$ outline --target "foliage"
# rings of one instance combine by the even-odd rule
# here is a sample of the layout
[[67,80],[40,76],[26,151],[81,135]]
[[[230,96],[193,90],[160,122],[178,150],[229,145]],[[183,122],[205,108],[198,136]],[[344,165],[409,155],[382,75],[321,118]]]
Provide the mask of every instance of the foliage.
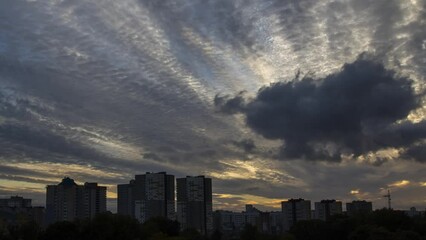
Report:
[[123,240],[129,240],[142,239],[142,230],[140,225],[137,220],[127,216],[118,215],[109,213],[97,215],[91,222],[87,220],[81,224],[81,240],[90,240],[95,239],[110,240],[114,240],[118,239]]
[[148,239],[158,239],[153,237],[157,235],[160,233],[166,236],[175,237],[179,235],[180,226],[179,222],[170,220],[162,217],[157,217],[155,218],[149,219],[148,221],[144,222],[142,226],[142,230],[145,235]]
[[[50,225],[46,229],[42,229],[33,222],[29,221],[23,221],[18,224],[12,225],[0,220],[0,240],[6,240],[117,240],[229,240],[220,231],[215,230],[210,237],[204,236],[194,229],[187,229],[181,232],[179,223],[165,218],[153,218],[142,224],[132,217],[108,213],[98,215],[92,219],[79,220],[71,222],[58,222]],[[352,216],[339,215],[333,216],[327,221],[314,220],[297,222],[288,232],[281,235],[273,235],[259,231],[256,226],[246,225],[237,238],[243,240],[344,240],[426,240],[426,218],[422,216],[411,218],[407,217],[403,212],[383,209],[367,214]]]
[[255,226],[248,224],[244,227],[244,228],[242,232],[241,233],[241,240],[256,240],[260,239],[259,236],[259,234],[257,228]]
[[71,222],[64,221],[60,222],[57,222],[49,226],[44,233],[41,239],[44,240],[54,240],[58,239],[65,240],[78,240],[80,237],[79,225],[78,222]]
[[407,216],[401,211],[397,211],[385,209],[381,209],[368,214],[361,214],[351,217],[342,215],[334,216],[326,222],[318,220],[300,221],[291,228],[290,232],[297,240],[344,240],[409,240],[407,239],[418,240],[426,239],[426,217],[421,217],[411,218]]

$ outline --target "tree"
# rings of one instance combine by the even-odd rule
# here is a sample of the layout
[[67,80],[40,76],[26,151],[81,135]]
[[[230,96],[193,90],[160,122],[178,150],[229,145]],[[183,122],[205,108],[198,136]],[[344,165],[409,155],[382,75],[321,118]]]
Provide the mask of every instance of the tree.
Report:
[[59,240],[57,239],[66,240],[79,240],[81,239],[80,232],[78,226],[76,222],[61,221],[50,225],[46,230],[42,238],[44,240]]
[[204,239],[204,236],[201,235],[200,232],[193,228],[189,228],[182,231],[180,235],[181,235],[183,239],[192,240],[200,240]]
[[400,231],[396,233],[396,235],[398,240],[421,240],[423,239],[419,233],[412,231]]
[[319,220],[309,220],[307,221],[300,221],[293,225],[290,231],[296,238],[298,240],[327,240],[331,239],[329,234],[328,227],[326,223],[326,222]]
[[143,223],[142,227],[143,233],[147,238],[149,238],[158,233],[162,233],[166,235],[171,237],[175,236],[179,236],[180,229],[180,225],[179,222],[170,220],[166,218],[162,217],[155,217],[157,218],[152,218],[147,221]]
[[15,226],[11,226],[10,231],[11,235],[13,239],[30,240],[37,240],[41,234],[41,229],[39,225],[36,222],[32,221],[25,221],[20,224]]
[[9,239],[11,240],[12,238],[10,234],[10,232],[7,224],[4,220],[0,218],[0,239],[9,240]]
[[256,227],[249,224],[246,224],[240,236],[241,240],[258,240],[259,238],[259,234]]
[[402,211],[397,211],[385,209],[380,209],[382,210],[377,210],[367,216],[367,223],[371,225],[376,225],[382,227],[383,227],[389,231],[394,232],[398,230],[409,230],[412,226],[412,219],[404,214]]
[[222,233],[217,229],[212,233],[211,240],[221,240],[222,238]]
[[135,219],[128,216],[119,215],[110,213],[104,213],[98,215],[93,219],[82,222],[82,240],[114,240],[118,239],[123,240],[129,240],[142,239],[142,231],[140,223]]
[[397,240],[397,239],[395,234],[387,230],[386,228],[373,225],[363,225],[361,226],[360,226],[351,233],[348,239],[351,240]]

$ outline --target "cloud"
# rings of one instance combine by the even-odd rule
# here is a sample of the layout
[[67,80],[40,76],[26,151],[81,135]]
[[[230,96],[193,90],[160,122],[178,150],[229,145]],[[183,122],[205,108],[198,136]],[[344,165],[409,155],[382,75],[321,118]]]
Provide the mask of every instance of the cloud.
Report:
[[48,152],[74,156],[83,156],[89,158],[99,158],[95,151],[89,149],[91,148],[84,147],[74,141],[66,139],[63,135],[55,134],[50,132],[46,129],[33,129],[29,127],[24,125],[14,124],[4,124],[0,126],[0,141],[5,142],[19,144],[27,146],[33,148],[42,149]]
[[216,202],[220,204],[220,201],[226,199],[224,200],[230,199],[240,204],[236,204],[234,205],[239,206],[247,204],[259,205],[264,208],[275,209],[281,208],[281,202],[288,199],[276,198],[268,198],[263,196],[259,196],[248,194],[216,194],[214,195]]
[[[274,198],[302,196],[313,199],[320,199],[330,195],[343,197],[352,189],[375,193],[378,188],[410,176],[410,182],[426,181],[422,178],[425,166],[412,162],[391,160],[400,157],[421,160],[424,112],[418,111],[415,123],[408,122],[367,129],[369,144],[384,146],[394,153],[391,158],[369,158],[363,162],[356,161],[350,166],[325,162],[293,161],[276,161],[270,157],[289,155],[290,151],[278,153],[281,142],[288,144],[283,137],[266,140],[243,126],[240,118],[216,113],[212,105],[214,99],[228,104],[221,109],[230,113],[245,112],[260,87],[282,79],[291,79],[298,69],[316,74],[315,84],[340,68],[344,62],[353,62],[363,51],[375,53],[387,68],[415,79],[415,89],[424,89],[424,75],[425,3],[421,1],[357,0],[340,1],[330,0],[300,0],[296,1],[268,0],[233,1],[226,0],[206,1],[199,0],[163,1],[146,0],[62,1],[51,0],[29,1],[3,0],[0,5],[0,181],[12,184],[15,193],[44,200],[45,196],[34,191],[45,192],[44,183],[27,190],[26,186],[36,179],[57,183],[65,175],[75,177],[76,181],[97,181],[102,184],[126,183],[136,173],[148,171],[166,171],[179,176],[215,173],[224,175],[214,179],[214,191],[229,194],[239,193]],[[363,148],[334,139],[319,143],[303,135],[309,147],[336,161],[340,152],[360,151],[376,147]],[[388,172],[393,163],[395,169],[410,165],[395,176]],[[387,166],[372,170],[369,162]],[[231,97],[235,92],[241,97],[232,102],[227,102]],[[400,198],[417,198],[418,192]],[[222,163],[229,160],[237,163],[232,166]],[[291,173],[293,180],[283,173]]]
[[355,195],[359,194],[360,192],[360,190],[358,189],[354,190],[352,190],[351,189],[350,194]]
[[405,187],[411,184],[412,183],[408,180],[400,180],[402,181],[397,181],[392,183],[387,186],[391,187],[400,188]]
[[[410,112],[420,107],[420,96],[414,92],[412,80],[401,76],[390,70],[385,69],[383,65],[372,60],[367,55],[361,55],[355,62],[344,65],[340,71],[319,79],[305,77],[301,79],[297,77],[292,81],[275,83],[260,89],[255,98],[251,99],[244,98],[240,93],[232,99],[228,96],[221,97],[216,95],[214,103],[220,111],[229,114],[240,112],[245,115],[247,125],[257,133],[268,139],[285,140],[280,157],[288,159],[294,158],[319,159],[338,161],[342,159],[342,155],[352,155],[359,156],[369,152],[391,147],[409,147],[426,137],[426,127],[425,122],[397,124],[406,119]],[[416,160],[422,161],[412,154]]]
[[248,153],[253,152],[256,148],[256,146],[253,140],[251,139],[244,139],[240,141],[232,141],[232,144],[242,149],[246,152]]
[[415,146],[408,148],[402,155],[404,158],[415,159],[421,162],[426,162],[426,146],[424,145],[415,145]]

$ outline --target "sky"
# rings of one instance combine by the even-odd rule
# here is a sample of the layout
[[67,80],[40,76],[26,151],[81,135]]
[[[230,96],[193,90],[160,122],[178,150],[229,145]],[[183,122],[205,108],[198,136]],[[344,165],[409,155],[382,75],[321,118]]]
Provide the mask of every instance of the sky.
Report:
[[426,208],[426,85],[426,1],[416,0],[119,0],[1,0],[0,5],[0,197],[19,195],[33,199],[33,205],[44,205],[46,184],[58,184],[65,175],[79,183],[95,182],[108,187],[108,209],[116,210],[116,184],[126,183],[138,173],[165,171],[178,177],[190,175],[204,175],[213,179],[214,208],[240,211],[247,204],[253,204],[261,210],[279,210],[281,201],[291,198],[306,198],[313,202],[333,198],[344,202],[360,199],[372,201],[374,208],[387,207],[387,201],[383,197],[390,188],[393,208],[404,209],[414,206],[422,210]]

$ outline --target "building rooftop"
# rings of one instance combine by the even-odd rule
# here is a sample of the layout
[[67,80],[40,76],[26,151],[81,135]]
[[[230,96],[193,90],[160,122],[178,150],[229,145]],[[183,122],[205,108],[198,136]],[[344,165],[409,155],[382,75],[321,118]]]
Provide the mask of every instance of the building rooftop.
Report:
[[59,185],[64,186],[68,186],[66,187],[73,186],[77,186],[77,185],[74,180],[68,177],[65,177]]

